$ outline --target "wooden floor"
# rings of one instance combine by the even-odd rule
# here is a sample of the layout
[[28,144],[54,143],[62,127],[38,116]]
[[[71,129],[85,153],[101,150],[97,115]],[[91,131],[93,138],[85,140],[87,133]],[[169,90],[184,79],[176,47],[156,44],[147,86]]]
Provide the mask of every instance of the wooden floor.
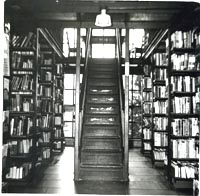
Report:
[[90,181],[84,182],[74,183],[73,179],[74,157],[74,149],[70,147],[64,149],[63,154],[56,156],[52,162],[44,171],[41,176],[38,176],[35,180],[33,184],[24,188],[16,187],[10,187],[9,192],[12,193],[34,193],[65,194],[69,195],[78,194],[119,195],[190,195],[190,192],[173,190],[167,181],[164,177],[162,169],[152,167],[150,160],[142,155],[139,150],[135,149],[130,150],[129,161],[129,182],[125,183],[121,182],[105,182],[107,183]]

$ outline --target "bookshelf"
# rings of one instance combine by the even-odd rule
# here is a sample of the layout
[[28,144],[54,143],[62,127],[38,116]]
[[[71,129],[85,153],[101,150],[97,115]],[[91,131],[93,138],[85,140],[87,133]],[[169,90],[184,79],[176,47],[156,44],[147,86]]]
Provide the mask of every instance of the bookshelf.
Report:
[[152,135],[151,131],[152,121],[151,117],[152,109],[152,81],[150,75],[151,70],[151,66],[149,65],[145,65],[144,68],[144,75],[142,81],[142,117],[143,121],[142,126],[142,146],[141,151],[142,153],[150,155],[152,148],[151,144],[152,140]]
[[142,121],[141,117],[142,113],[141,108],[141,84],[142,76],[140,75],[129,75],[129,148],[132,148],[141,147],[141,127]]
[[[195,36],[195,40],[196,48],[195,55],[196,69],[199,70],[200,70],[200,29],[198,28],[197,28],[194,35]],[[196,104],[196,113],[199,114],[199,120],[200,118],[200,76],[197,76],[195,79],[195,84],[196,92],[195,96]],[[199,161],[195,168],[195,175],[193,181],[193,196],[198,196],[199,194]],[[196,140],[196,146],[199,146],[199,140]],[[200,122],[198,122],[199,124],[200,127]],[[198,135],[199,137],[199,133],[198,131]]]
[[[199,145],[196,144],[199,143],[199,115],[196,108],[198,104],[199,100],[198,93],[198,89],[195,82],[200,75],[200,71],[199,66],[195,59],[195,43],[193,31],[177,31],[170,33],[166,42],[168,50],[167,49],[168,61],[168,78],[167,82],[168,92],[168,126],[170,129],[169,137],[169,141],[168,172],[169,178],[172,184],[177,188],[192,188],[192,181],[195,177],[194,174],[195,168],[198,164],[199,150]],[[184,184],[186,180],[188,183]]]
[[166,113],[167,113],[167,105],[166,90],[167,68],[167,64],[166,53],[165,49],[161,50],[155,50],[155,51],[151,57],[152,65],[152,97],[153,95],[152,102],[152,108],[153,106],[152,115],[152,122],[153,122],[151,127],[152,135],[152,162],[155,166],[158,163],[164,163],[164,160],[167,160],[168,138],[167,121],[168,121]]
[[54,118],[54,62],[55,62],[53,49],[52,50],[48,48],[48,44],[46,44],[44,39],[38,30],[38,43],[39,47],[38,62],[38,83],[37,106],[37,115],[36,126],[40,133],[40,137],[38,139],[38,145],[40,149],[40,155],[38,161],[39,161],[44,165],[48,164],[52,161],[53,140]]
[[54,71],[54,78],[55,94],[54,109],[55,117],[54,128],[54,132],[53,151],[56,152],[63,152],[64,148],[64,142],[63,123],[63,97],[64,81],[63,64],[56,64]]
[[[23,185],[29,183],[33,175],[36,164],[36,159],[37,155],[36,150],[36,137],[35,137],[37,133],[35,129],[36,117],[36,78],[37,68],[35,60],[36,55],[35,48],[34,43],[35,45],[34,32],[28,32],[30,33],[25,33],[21,36],[12,35],[11,41],[10,54],[10,69],[9,92],[9,136],[7,141],[8,149],[7,172],[5,176],[6,181],[10,184],[15,183],[13,184]],[[23,40],[26,39],[26,42]]]

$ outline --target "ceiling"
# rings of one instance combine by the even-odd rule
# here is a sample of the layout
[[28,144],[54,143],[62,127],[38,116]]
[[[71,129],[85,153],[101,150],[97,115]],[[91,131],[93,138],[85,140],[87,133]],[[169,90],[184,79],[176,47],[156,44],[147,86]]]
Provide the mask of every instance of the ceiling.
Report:
[[125,28],[133,28],[156,29],[167,28],[173,26],[173,24],[178,24],[191,25],[191,23],[195,22],[196,14],[199,16],[200,4],[193,2],[176,2],[168,1],[170,2],[158,1],[128,1],[110,0],[106,1],[98,0],[7,0],[5,9],[7,14],[14,18],[17,21],[27,21],[30,25],[30,21],[38,26],[55,27],[59,26],[70,27],[94,27],[95,16],[100,13],[100,8],[106,8],[109,15],[110,13],[112,20],[112,27]]

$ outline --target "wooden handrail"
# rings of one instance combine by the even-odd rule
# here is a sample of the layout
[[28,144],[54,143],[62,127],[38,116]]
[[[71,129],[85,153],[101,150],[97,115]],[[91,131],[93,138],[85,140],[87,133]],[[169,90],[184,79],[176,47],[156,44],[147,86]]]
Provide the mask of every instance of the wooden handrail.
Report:
[[90,52],[90,48],[91,34],[91,29],[90,27],[87,33],[86,44],[86,45],[85,63],[83,64],[85,64],[83,76],[81,89],[80,100],[81,104],[80,105],[80,111],[83,110],[84,110],[85,97],[86,91],[87,80],[88,72],[88,61]]
[[59,46],[59,45],[48,30],[45,28],[38,28],[39,31],[43,36],[49,44],[57,54],[60,58],[64,58],[64,56],[62,50]]

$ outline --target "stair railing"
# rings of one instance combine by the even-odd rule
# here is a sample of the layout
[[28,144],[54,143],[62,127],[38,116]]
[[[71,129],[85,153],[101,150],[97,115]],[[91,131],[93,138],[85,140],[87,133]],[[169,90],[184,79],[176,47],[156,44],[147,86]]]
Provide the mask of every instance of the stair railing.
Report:
[[124,111],[125,107],[125,97],[123,83],[123,77],[121,69],[121,56],[122,52],[121,49],[121,45],[120,34],[119,29],[116,29],[116,36],[117,52],[117,62],[118,76],[118,80],[120,99],[120,104],[121,118],[122,134],[122,138],[123,150],[124,148],[125,142],[124,137],[125,139],[125,109]]
[[79,153],[80,155],[81,138],[82,134],[83,122],[83,117],[85,106],[86,91],[88,75],[88,63],[90,54],[90,50],[91,46],[90,47],[91,41],[91,34],[92,30],[90,27],[87,32],[86,39],[86,51],[85,56],[84,71],[82,81],[80,97],[80,108],[79,112],[80,112],[79,118],[80,116],[79,123]]

